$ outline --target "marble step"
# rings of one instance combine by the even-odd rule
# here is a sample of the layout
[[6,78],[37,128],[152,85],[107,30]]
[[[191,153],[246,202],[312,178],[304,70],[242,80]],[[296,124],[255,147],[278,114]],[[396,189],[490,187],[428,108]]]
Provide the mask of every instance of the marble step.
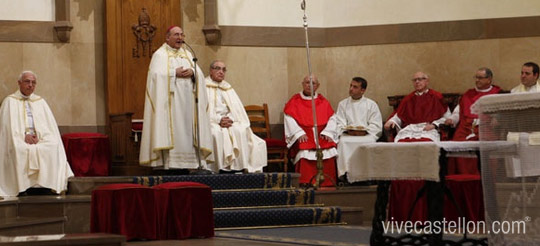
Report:
[[17,217],[15,218],[7,218],[0,221],[0,235],[7,236],[19,236],[23,235],[46,234],[60,234],[65,232],[64,228],[64,224],[68,218],[62,217],[50,217],[46,218],[40,217]]
[[99,233],[85,234],[56,234],[42,235],[42,234],[22,236],[0,236],[0,246],[67,246],[65,245],[76,246],[123,246],[127,244],[124,236],[111,234]]
[[341,223],[341,211],[339,207],[297,207],[295,208],[257,208],[230,210],[214,211],[214,218],[215,228],[244,228],[253,227],[276,226],[306,225],[321,224],[326,224]]
[[364,220],[365,220],[364,215],[364,208],[362,207],[346,207],[340,206],[341,210],[341,220],[348,225],[370,225],[369,223],[365,223]]

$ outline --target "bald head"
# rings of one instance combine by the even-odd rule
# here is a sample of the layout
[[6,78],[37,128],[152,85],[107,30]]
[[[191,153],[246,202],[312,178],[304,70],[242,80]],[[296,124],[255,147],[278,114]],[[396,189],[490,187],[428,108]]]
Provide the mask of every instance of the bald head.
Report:
[[[310,76],[308,75],[306,75],[302,81],[303,93],[306,96],[311,96],[310,81]],[[313,84],[313,92],[316,92],[320,84],[318,78],[315,76],[317,75],[312,74],[311,77]]]
[[177,26],[174,26],[170,28],[166,34],[166,42],[171,48],[178,49],[181,47],[184,41],[185,34],[184,34],[182,29],[181,28]]

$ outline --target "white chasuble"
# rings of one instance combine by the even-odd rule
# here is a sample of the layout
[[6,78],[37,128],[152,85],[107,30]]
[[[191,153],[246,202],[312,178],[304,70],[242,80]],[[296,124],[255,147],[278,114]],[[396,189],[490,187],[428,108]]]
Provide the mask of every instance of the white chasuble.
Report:
[[[16,196],[30,187],[43,187],[52,189],[55,193],[59,193],[67,189],[68,178],[74,175],[68,163],[57,124],[51,110],[43,98],[33,94],[26,98],[18,91],[5,98],[0,108],[0,118],[2,122],[0,129],[0,196]],[[32,126],[29,126],[27,106],[31,111],[33,125],[33,131],[38,138],[38,144],[26,144],[25,139],[25,134]]]
[[[191,53],[183,48],[174,49],[164,43],[152,56],[147,79],[143,128],[139,160],[141,165],[169,169],[194,169],[199,167],[196,154],[196,128],[198,123],[200,131],[200,153],[202,168],[206,168],[207,162],[212,162],[212,150],[210,128],[206,110],[208,104],[204,75],[198,65],[196,75],[197,83],[193,83],[191,78],[176,78],[176,68],[180,67],[194,69]],[[198,118],[195,109],[195,86],[198,86]]]
[[[242,103],[235,91],[228,82],[222,81],[218,83],[207,77],[206,82],[209,104],[207,111],[210,119],[211,129],[214,141],[214,156],[215,162],[212,166],[212,171],[227,170],[240,170],[247,169],[248,172],[262,172],[262,168],[267,165],[267,154],[265,141],[254,134],[251,129],[249,119]],[[223,128],[219,125],[221,118],[226,116],[233,120],[233,125],[228,128]]]

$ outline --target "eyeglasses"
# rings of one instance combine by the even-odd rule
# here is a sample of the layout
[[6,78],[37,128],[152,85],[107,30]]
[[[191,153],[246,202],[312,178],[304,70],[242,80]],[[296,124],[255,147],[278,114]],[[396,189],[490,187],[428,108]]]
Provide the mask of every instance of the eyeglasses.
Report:
[[485,79],[489,77],[486,76],[473,76],[473,79]]
[[414,78],[410,80],[413,82],[426,80],[428,78],[426,77],[422,77],[418,78]]
[[20,81],[25,84],[29,84],[36,85],[36,80],[35,80],[23,79],[25,80]]
[[210,68],[212,68],[212,69],[220,71],[218,70],[221,70],[224,72],[227,72],[227,68],[225,67],[214,66]]

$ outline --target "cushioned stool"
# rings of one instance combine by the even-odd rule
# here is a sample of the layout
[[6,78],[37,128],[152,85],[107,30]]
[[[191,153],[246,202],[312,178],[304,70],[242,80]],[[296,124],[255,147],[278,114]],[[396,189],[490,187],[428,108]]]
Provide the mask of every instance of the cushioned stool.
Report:
[[210,237],[214,237],[214,228],[213,205],[211,190],[209,186],[200,183],[192,182],[169,182],[152,187],[156,192],[156,204],[158,219],[158,239],[163,240]]
[[98,187],[98,188],[92,192],[91,211],[91,232],[96,233],[101,232],[106,233],[121,234],[125,236],[127,240],[136,239],[145,239],[152,240],[157,239],[157,225],[154,194],[154,190],[148,187],[137,184],[111,184]]
[[66,151],[67,159],[76,177],[77,176],[108,176],[110,164],[110,145],[108,136],[100,133],[70,133],[62,135],[62,140]]

